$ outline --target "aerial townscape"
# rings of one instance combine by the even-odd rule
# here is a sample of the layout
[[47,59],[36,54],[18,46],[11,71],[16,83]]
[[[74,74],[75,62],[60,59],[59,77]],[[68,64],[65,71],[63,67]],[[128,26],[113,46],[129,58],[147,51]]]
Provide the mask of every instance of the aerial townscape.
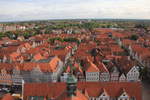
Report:
[[[113,20],[115,19],[107,20],[103,19],[99,20],[89,19],[75,19],[71,20],[55,20],[33,21],[0,23],[0,100],[149,100],[150,98],[145,95],[147,90],[150,94],[150,88],[144,86],[148,84],[149,87],[150,77],[150,21],[144,20]],[[141,99],[144,97],[149,99]]]

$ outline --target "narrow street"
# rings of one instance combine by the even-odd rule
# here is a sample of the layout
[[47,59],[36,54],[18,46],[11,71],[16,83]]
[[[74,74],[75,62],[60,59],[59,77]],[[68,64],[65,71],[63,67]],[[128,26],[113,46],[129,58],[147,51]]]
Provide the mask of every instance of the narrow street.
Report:
[[142,82],[142,87],[143,91],[142,92],[142,96],[143,100],[150,100],[150,83],[146,82]]

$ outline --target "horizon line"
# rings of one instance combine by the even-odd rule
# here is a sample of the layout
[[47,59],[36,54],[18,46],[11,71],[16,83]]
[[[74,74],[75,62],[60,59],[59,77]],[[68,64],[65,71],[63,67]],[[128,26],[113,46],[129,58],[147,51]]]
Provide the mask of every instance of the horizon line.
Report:
[[28,22],[41,21],[55,21],[68,20],[133,20],[142,21],[147,20],[145,21],[150,21],[150,19],[146,19],[142,18],[144,19],[140,18],[61,18],[63,19],[59,18],[61,19],[57,18],[59,19],[55,18],[57,19],[53,18],[55,19],[38,19],[24,20],[13,20],[15,21],[11,20],[9,21],[10,20],[6,21],[0,21],[0,23],[10,23],[23,22]]

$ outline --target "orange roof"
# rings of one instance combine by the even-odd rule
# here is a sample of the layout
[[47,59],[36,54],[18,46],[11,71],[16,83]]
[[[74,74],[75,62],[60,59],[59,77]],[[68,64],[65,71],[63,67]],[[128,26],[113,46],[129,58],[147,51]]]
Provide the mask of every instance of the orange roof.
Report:
[[45,58],[43,57],[41,57],[43,56],[39,53],[35,55],[34,54],[34,59],[36,60],[40,60]]
[[79,72],[83,73],[83,72],[79,64],[77,63],[74,64],[74,65],[77,69]]
[[30,71],[37,67],[39,67],[41,71],[46,72],[51,72],[52,70],[49,64],[47,63],[35,63],[32,62],[28,63],[20,63],[22,64],[18,63],[14,64],[15,65],[14,68],[16,65],[19,70]]
[[124,52],[124,50],[120,47],[117,45],[111,45],[111,47],[110,47],[112,52]]
[[[142,100],[142,87],[140,82],[82,82],[78,83],[78,89],[86,89],[89,96],[94,97],[98,97],[100,94],[102,89],[106,89],[105,90],[108,94],[109,96],[114,97],[118,97],[120,94],[122,89],[123,89],[127,92],[130,97],[135,97],[136,99],[137,100]],[[94,89],[94,93],[93,91]]]
[[[87,95],[90,97],[99,97],[103,91],[104,92],[106,93],[111,97],[119,97],[122,92],[122,90],[123,88],[130,97],[135,97],[136,99],[137,100],[142,100],[142,87],[140,82],[78,82],[77,87],[77,89],[82,90],[86,90],[86,93],[88,95],[83,94],[80,91],[76,90],[77,96],[76,98],[75,96],[73,100],[86,100]],[[47,97],[48,96],[50,98],[55,98],[53,99],[60,97],[61,95],[64,96],[65,96],[65,94],[63,95],[62,94],[67,92],[65,92],[67,88],[66,87],[66,83],[62,83],[58,82],[60,83],[26,83],[24,87],[24,99],[27,100],[25,99],[29,96],[43,96]],[[66,98],[65,98],[64,100],[71,100]]]
[[26,96],[48,96],[50,98],[55,98],[59,96],[63,93],[66,88],[66,84],[64,83],[26,83],[24,87],[24,92],[23,90],[24,94],[24,98],[25,96],[24,100],[26,100]]
[[5,94],[2,99],[3,100],[16,100],[10,95],[12,94]]
[[49,63],[50,66],[52,71],[55,72],[57,68],[57,65],[60,60],[56,55]]
[[99,62],[97,66],[99,68],[100,72],[109,72],[105,65],[101,62]]
[[122,44],[128,46],[134,43],[136,43],[132,40],[127,39],[123,39],[122,42]]
[[115,37],[120,38],[124,38],[128,36],[125,34],[120,33],[116,32],[113,32],[112,36],[113,35]]
[[87,97],[78,90],[76,92],[76,96],[68,97],[67,97],[63,100],[89,100]]
[[15,68],[17,68],[19,70],[30,71],[34,69],[35,67],[40,66],[38,67],[42,70],[40,71],[47,72],[55,72],[57,69],[58,60],[59,61],[61,60],[57,57],[55,57],[48,63],[37,63],[33,62],[21,63],[15,63],[11,64],[5,63],[0,63],[0,69],[6,69],[7,71],[11,71]]
[[99,72],[99,70],[95,64],[90,61],[88,61],[88,63],[87,67],[86,72]]

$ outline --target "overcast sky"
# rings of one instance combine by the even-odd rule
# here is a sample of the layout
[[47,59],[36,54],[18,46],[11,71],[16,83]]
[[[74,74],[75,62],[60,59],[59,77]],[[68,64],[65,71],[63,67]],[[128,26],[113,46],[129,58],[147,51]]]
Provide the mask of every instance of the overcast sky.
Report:
[[47,19],[58,19],[77,18],[111,18],[140,19],[150,19],[150,0],[0,0],[0,21],[8,21],[27,20]]

